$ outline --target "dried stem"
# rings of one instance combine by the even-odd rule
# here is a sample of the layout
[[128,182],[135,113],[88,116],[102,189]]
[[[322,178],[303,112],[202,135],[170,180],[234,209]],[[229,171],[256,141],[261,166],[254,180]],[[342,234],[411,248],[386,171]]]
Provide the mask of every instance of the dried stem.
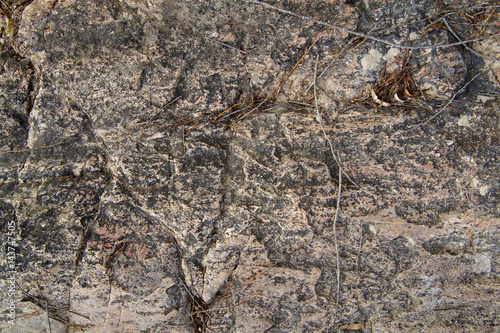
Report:
[[314,90],[315,106],[317,113],[318,120],[320,123],[323,134],[329,143],[332,155],[338,164],[339,168],[339,183],[336,212],[333,225],[333,229],[335,246],[336,255],[337,281],[337,295],[336,300],[335,321],[338,313],[338,309],[340,294],[340,267],[339,258],[338,241],[336,228],[340,206],[340,202],[342,185],[342,173],[341,160],[340,155],[336,155],[333,149],[333,146],[324,128],[318,106],[316,81],[317,77],[317,68],[319,55],[317,55],[315,63],[314,80]]
[[449,101],[433,116],[426,121],[425,120],[424,125],[428,123],[435,118],[447,108],[453,101],[456,97],[458,95],[464,91],[471,82],[475,80],[478,76],[484,73],[485,72],[481,72],[477,74],[470,80],[456,93],[455,93]]
[[439,44],[419,46],[399,45],[390,41],[370,35],[351,30],[340,26],[335,25],[306,16],[299,14],[256,0],[243,0],[246,2],[255,3],[274,10],[306,20],[341,31],[357,36],[369,39],[378,42],[391,46],[395,48],[412,50],[427,49],[447,48],[460,45],[464,45],[472,42],[484,40],[500,36],[500,34],[496,34],[488,36],[480,37],[463,41],[453,43],[445,44]]

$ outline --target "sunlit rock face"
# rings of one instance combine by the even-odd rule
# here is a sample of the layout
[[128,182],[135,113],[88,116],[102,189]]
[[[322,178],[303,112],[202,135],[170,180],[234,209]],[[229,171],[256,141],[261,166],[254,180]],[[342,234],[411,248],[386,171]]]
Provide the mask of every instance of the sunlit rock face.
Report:
[[[462,331],[493,332],[499,330],[499,299],[500,123],[498,74],[499,38],[489,36],[498,33],[498,7],[474,6],[462,1],[440,2],[297,1],[260,4],[255,1],[34,1],[15,5],[3,0],[0,46],[0,225],[4,247],[2,269],[6,303],[12,300],[16,311],[5,310],[4,332],[66,332],[81,329],[90,332],[369,332]],[[466,46],[429,47],[483,37]]]

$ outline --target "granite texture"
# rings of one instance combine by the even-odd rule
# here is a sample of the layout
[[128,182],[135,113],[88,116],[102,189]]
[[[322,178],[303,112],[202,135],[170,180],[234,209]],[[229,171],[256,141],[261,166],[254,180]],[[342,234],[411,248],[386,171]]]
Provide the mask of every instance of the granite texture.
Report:
[[[396,45],[424,46],[445,44],[499,33],[498,7],[467,1],[363,1],[359,0],[268,1],[274,8],[251,1],[95,0],[1,1],[0,76],[0,228],[2,232],[2,293],[7,296],[10,276],[15,278],[16,326],[9,322],[9,310],[2,304],[1,332],[402,332],[498,332],[500,325],[500,61],[499,36],[453,47],[416,49],[409,53]],[[402,77],[419,89],[384,97],[373,87],[402,70]],[[389,41],[394,45],[358,37],[339,29],[327,29],[318,20]],[[319,113],[337,160],[324,136],[315,105],[313,84],[316,71]],[[9,272],[9,247],[15,247],[15,274]],[[453,97],[448,108],[431,120],[433,116]],[[340,185],[338,159],[343,163]],[[278,9],[313,18],[309,20]]]

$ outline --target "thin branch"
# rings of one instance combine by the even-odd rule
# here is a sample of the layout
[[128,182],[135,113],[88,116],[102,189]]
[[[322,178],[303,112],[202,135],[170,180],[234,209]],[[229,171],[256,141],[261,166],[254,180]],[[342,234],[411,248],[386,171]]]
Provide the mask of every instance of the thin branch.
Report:
[[46,312],[48,325],[49,329],[49,332],[52,333],[50,319],[49,311],[48,307],[48,303],[46,299],[45,301],[45,303],[46,309],[45,307]]
[[286,76],[287,77],[289,77],[300,63],[310,50],[316,43],[322,35],[328,31],[328,29],[317,35],[317,36],[313,42],[309,47],[291,70]]
[[317,55],[316,58],[314,77],[314,84],[313,88],[315,101],[315,107],[317,114],[317,119],[320,124],[321,130],[329,145],[332,155],[334,159],[338,165],[340,174],[343,171],[339,160],[336,155],[334,151],[333,145],[324,128],[321,116],[319,110],[318,102],[317,97],[316,75],[317,73],[317,66],[319,55]]
[[266,102],[269,100],[269,97],[266,97],[266,98],[250,111],[242,116],[237,120],[241,122],[242,121],[246,118],[253,113]]
[[[206,315],[212,320],[212,318],[208,313],[198,302],[195,298],[195,297],[191,292],[187,286],[183,279],[179,279],[182,283],[182,284],[191,298],[196,304],[196,305],[201,311],[202,312]],[[191,315],[193,314],[192,312]]]
[[265,7],[270,8],[277,11],[300,18],[344,32],[357,36],[365,38],[388,45],[396,48],[403,49],[415,50],[424,49],[429,49],[446,48],[455,46],[462,45],[469,43],[488,39],[500,36],[500,34],[496,34],[458,42],[446,44],[438,44],[423,46],[417,46],[399,45],[384,39],[362,33],[355,31],[336,25],[335,25],[306,16],[299,14],[256,0],[245,0],[243,1],[261,5]]
[[241,102],[239,103],[237,103],[227,108],[222,112],[214,119],[215,121],[219,119],[222,116],[228,111],[229,111],[235,107],[243,103]]
[[160,108],[156,113],[151,116],[145,121],[134,124],[129,130],[139,125],[143,125],[144,123],[147,127],[162,111],[164,111],[178,101],[182,96],[178,96],[172,100],[165,105]]
[[485,72],[481,72],[477,74],[470,80],[456,93],[455,93],[449,101],[433,116],[426,121],[425,120],[424,125],[428,123],[435,118],[447,108],[459,94],[463,92],[471,82],[475,80],[478,76],[484,73]]
[[[338,310],[340,295],[340,268],[339,253],[338,244],[337,231],[336,229],[338,218],[340,207],[340,203],[342,187],[342,172],[339,172],[339,183],[336,210],[333,226],[334,237],[335,241],[336,261],[336,265],[337,271],[336,269],[337,281],[337,296],[336,303],[335,318],[336,318],[338,314]],[[341,159],[339,154],[339,161]]]
[[218,41],[218,40],[210,38],[207,37],[207,39],[211,41],[221,45],[232,49],[241,53],[245,54],[245,51],[242,50],[238,48],[232,46],[226,43]]
[[335,322],[337,317],[340,294],[340,268],[338,244],[337,232],[336,228],[340,206],[340,202],[342,185],[342,176],[341,159],[340,155],[337,157],[333,150],[333,146],[323,126],[322,121],[319,110],[317,96],[317,89],[316,85],[317,79],[317,68],[319,56],[318,54],[316,57],[314,75],[314,89],[315,107],[317,112],[318,120],[320,123],[323,134],[329,143],[332,155],[337,162],[339,167],[339,184],[337,200],[337,204],[335,216],[333,226],[334,240],[335,244],[337,276],[337,295],[336,299]]
[[316,84],[317,80],[316,76],[317,70],[317,63],[319,56],[320,55],[317,55],[316,60],[315,70],[314,83],[314,88],[315,106],[317,114],[317,119],[320,124],[322,132],[328,143],[333,157],[339,168],[339,172],[341,173],[343,172],[348,180],[358,189],[360,188],[357,185],[349,176],[344,170],[338,158],[334,151],[333,145],[327,134],[323,124],[319,109],[317,98],[317,88]]
[[[462,45],[469,51],[477,56],[495,61],[500,61],[500,59],[493,57],[485,55],[483,55],[474,50],[466,44]],[[446,18],[442,18],[443,21],[448,30],[458,41],[462,41],[462,40],[454,31],[450,26],[447,21]]]
[[327,66],[317,77],[314,82],[310,84],[308,88],[307,87],[306,91],[307,93],[326,72],[334,63],[337,58],[341,55],[343,51],[347,50],[349,44],[346,44],[334,57],[332,60]]

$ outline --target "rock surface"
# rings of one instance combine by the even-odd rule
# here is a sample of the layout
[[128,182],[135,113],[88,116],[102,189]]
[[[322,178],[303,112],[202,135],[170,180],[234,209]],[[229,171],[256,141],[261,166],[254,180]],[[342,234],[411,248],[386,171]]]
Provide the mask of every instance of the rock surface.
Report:
[[[500,61],[500,38],[494,37],[468,44],[481,54],[466,47],[420,48],[408,54],[412,77],[424,96],[405,99],[404,103],[376,100],[368,91],[386,73],[402,68],[406,52],[397,45],[426,46],[450,43],[498,33],[498,7],[459,1],[415,1],[410,5],[396,1],[270,1],[276,8],[250,1],[93,0],[9,1],[1,2],[0,143],[0,226],[3,241],[2,272],[2,332],[232,332],[498,332],[500,325]],[[390,41],[393,45],[356,37],[341,29],[326,29],[318,20]],[[9,322],[8,299],[15,300],[15,321]],[[316,71],[317,81],[318,118],[312,85]],[[428,122],[452,98],[450,107]],[[333,146],[325,139],[320,120]]]

